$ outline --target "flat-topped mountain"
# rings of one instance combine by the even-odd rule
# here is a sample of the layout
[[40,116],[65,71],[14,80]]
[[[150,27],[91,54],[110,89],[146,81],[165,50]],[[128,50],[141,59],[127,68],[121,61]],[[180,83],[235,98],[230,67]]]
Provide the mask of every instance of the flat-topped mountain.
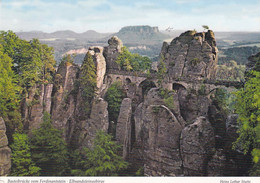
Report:
[[163,40],[168,39],[172,36],[170,36],[168,35],[160,32],[158,28],[159,27],[153,27],[146,25],[144,26],[128,26],[121,28],[119,32],[115,34],[118,37],[125,43],[130,44],[138,43],[141,44],[154,44],[160,42],[160,44]]
[[[54,48],[55,52],[55,59],[59,62],[63,55],[67,53],[73,53],[77,50],[87,49],[90,46],[105,46],[109,38],[114,35],[123,41],[125,46],[129,48],[132,53],[136,53],[150,57],[154,60],[158,60],[158,56],[161,50],[162,42],[165,41],[169,43],[172,39],[179,36],[184,30],[159,30],[158,27],[154,27],[146,25],[141,25],[139,26],[127,26],[122,28],[116,33],[99,33],[93,30],[89,30],[82,33],[78,33],[68,30],[63,30],[50,33],[46,33],[41,31],[21,32],[15,33],[22,39],[30,40],[34,38],[38,38],[43,43]],[[257,53],[260,46],[260,32],[216,32],[216,40],[219,50],[219,58],[220,63],[225,63],[230,60],[234,60],[243,65],[247,60],[246,58],[251,55]],[[75,63],[81,63],[84,57],[84,54],[79,54],[75,59]],[[246,48],[239,48],[241,47],[248,47]],[[256,46],[257,48],[252,48]]]

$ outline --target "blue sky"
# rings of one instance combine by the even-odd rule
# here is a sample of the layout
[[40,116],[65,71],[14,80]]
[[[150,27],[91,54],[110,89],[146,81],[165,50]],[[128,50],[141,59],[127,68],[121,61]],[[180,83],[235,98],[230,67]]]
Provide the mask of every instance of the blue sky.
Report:
[[208,25],[213,31],[260,31],[260,0],[0,0],[0,30],[29,31],[35,30],[49,32],[60,30],[72,30],[76,32],[84,32],[88,30],[95,30],[99,32],[117,32],[121,27],[131,25],[145,25],[158,26],[161,30],[165,29],[169,26],[179,30],[195,29],[199,31],[202,30],[201,25]]

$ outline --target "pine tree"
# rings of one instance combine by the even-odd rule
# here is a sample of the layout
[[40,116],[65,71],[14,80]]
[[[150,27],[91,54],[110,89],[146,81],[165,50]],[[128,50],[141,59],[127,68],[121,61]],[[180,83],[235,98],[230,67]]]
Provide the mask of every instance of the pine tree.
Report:
[[77,175],[86,176],[114,176],[118,175],[121,171],[127,168],[128,164],[126,161],[124,161],[122,157],[118,155],[118,152],[120,148],[120,146],[113,141],[112,140],[112,136],[108,135],[101,131],[100,131],[96,133],[96,135],[93,148],[86,148],[85,151],[85,159],[82,159],[79,164],[81,168],[82,169],[73,170],[73,174]]
[[91,105],[96,93],[97,87],[97,82],[96,67],[93,59],[91,54],[88,52],[85,57],[83,63],[81,67],[80,86],[81,86],[82,96],[85,102],[85,106],[84,106],[87,113],[87,115],[89,115],[91,111]]
[[32,161],[31,155],[29,141],[28,137],[26,134],[22,134],[16,133],[13,135],[13,140],[14,140],[13,144],[10,146],[12,150],[12,158],[11,156],[12,161],[12,165],[11,176],[39,176],[39,175],[40,168],[34,165],[36,164]]
[[33,131],[33,135],[31,141],[32,158],[37,163],[35,164],[41,168],[40,175],[45,176],[57,176],[66,175],[68,171],[68,152],[65,141],[62,137],[62,135],[61,131],[53,127],[51,123],[50,115],[46,112],[44,113],[43,122],[40,128],[36,130]]

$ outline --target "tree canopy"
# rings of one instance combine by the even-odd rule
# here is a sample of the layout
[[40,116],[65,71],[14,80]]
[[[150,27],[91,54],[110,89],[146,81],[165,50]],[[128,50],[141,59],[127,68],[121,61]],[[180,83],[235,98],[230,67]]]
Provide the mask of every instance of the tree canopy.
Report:
[[25,134],[23,134],[15,133],[13,136],[14,141],[12,145],[10,146],[12,150],[12,166],[11,175],[14,176],[39,176],[40,167],[35,166],[35,164],[32,160],[31,156],[29,140],[28,136]]
[[117,63],[120,65],[121,69],[128,71],[147,71],[151,69],[151,64],[152,62],[149,58],[145,56],[144,57],[138,54],[132,54],[125,46],[124,48],[123,46],[122,51],[118,56],[116,62]]
[[37,163],[35,164],[41,168],[40,175],[45,176],[58,176],[65,175],[67,174],[69,170],[68,165],[68,152],[66,144],[63,138],[62,139],[62,135],[61,131],[53,127],[51,123],[50,115],[46,112],[44,113],[43,122],[40,128],[36,130],[33,131],[33,135],[31,139],[31,144],[32,158]]
[[53,76],[55,72],[55,62],[53,54],[53,49],[44,44],[42,44],[36,39],[29,41],[23,40],[19,38],[16,34],[11,31],[1,31],[0,34],[0,116],[2,116],[6,122],[7,130],[7,135],[10,143],[12,141],[12,134],[17,131],[21,132],[23,128],[20,109],[20,102],[25,98],[31,87],[40,84],[46,83],[53,82]]
[[22,123],[21,122],[21,116],[19,111],[20,99],[19,95],[22,88],[18,86],[17,81],[17,77],[13,71],[12,69],[13,65],[13,61],[12,60],[8,55],[3,52],[3,48],[0,44],[0,114],[4,119],[6,123],[7,129],[7,135],[10,143],[11,140],[12,142],[12,134],[16,131],[21,131],[23,127]]
[[250,72],[248,79],[245,84],[244,88],[236,92],[237,99],[236,100],[236,111],[239,115],[239,132],[238,130],[239,136],[237,140],[234,145],[234,147],[237,147],[243,150],[245,154],[250,153],[252,154],[253,158],[254,165],[251,172],[252,175],[260,175],[260,167],[259,163],[260,153],[260,72],[256,69]]
[[88,115],[90,114],[91,106],[92,101],[96,94],[97,86],[97,80],[96,67],[93,59],[91,54],[88,52],[85,57],[83,63],[81,67],[81,71],[80,82],[82,96],[85,102],[85,108]]
[[85,158],[79,163],[79,167],[82,169],[78,169],[71,172],[76,175],[87,176],[114,176],[118,175],[121,171],[127,168],[128,164],[127,162],[123,160],[123,158],[119,155],[118,154],[120,147],[116,142],[112,141],[112,136],[108,135],[101,131],[98,131],[95,138],[93,147],[91,148],[85,148],[84,153]]

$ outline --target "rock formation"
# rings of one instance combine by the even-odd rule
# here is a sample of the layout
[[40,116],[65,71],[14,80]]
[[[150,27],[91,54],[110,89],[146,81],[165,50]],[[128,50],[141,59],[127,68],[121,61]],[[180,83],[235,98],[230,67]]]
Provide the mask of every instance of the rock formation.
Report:
[[194,31],[188,31],[182,34],[178,37],[172,40],[169,46],[168,43],[164,42],[161,52],[161,57],[166,64],[166,68],[168,68],[167,72],[169,78],[174,79],[183,78],[200,80],[201,79],[214,79],[216,70],[218,49],[217,50],[214,34],[210,29],[207,33],[197,33]]
[[126,159],[127,159],[131,149],[131,133],[132,123],[131,119],[132,115],[132,101],[130,98],[126,98],[124,99],[123,100],[120,108],[120,112],[119,114],[116,129],[116,138],[119,143],[123,145],[123,158]]
[[99,47],[95,46],[97,47],[91,47],[89,48],[89,52],[92,56],[96,66],[97,72],[96,71],[97,77],[97,89],[98,87],[97,93],[99,94],[101,91],[105,74],[106,72],[106,63],[105,59],[103,55],[103,47]]
[[0,117],[0,176],[7,176],[11,169],[11,150],[8,146],[8,140],[6,134],[6,128],[5,123],[2,117]]
[[119,53],[120,53],[123,46],[123,44],[121,40],[116,36],[113,36],[112,38],[108,40],[108,42],[109,46],[105,47],[104,48],[104,57],[106,58],[107,70],[111,69],[114,70],[119,70],[120,68],[118,64],[115,61]]
[[146,100],[141,104],[138,107],[135,114],[136,140],[136,145],[134,146],[141,148],[136,150],[143,156],[144,170],[145,175],[152,176],[164,175],[173,176],[181,174],[181,167],[182,163],[180,153],[179,139],[181,134],[182,126],[176,117],[171,111],[170,109],[165,106],[165,104],[158,94],[158,89],[153,88],[148,92]]
[[[123,146],[122,156],[132,164],[134,171],[142,167],[145,176],[197,176],[208,175],[212,176],[237,175],[242,170],[239,166],[243,160],[243,155],[230,149],[236,133],[236,117],[231,117],[226,121],[227,116],[223,115],[220,107],[214,101],[214,93],[217,87],[212,84],[206,84],[202,81],[214,80],[215,75],[218,52],[214,35],[212,31],[197,33],[193,31],[188,31],[175,38],[170,44],[163,43],[161,56],[166,65],[167,71],[162,86],[171,98],[166,98],[161,94],[162,89],[156,87],[158,79],[152,74],[149,79],[145,73],[140,74],[121,71],[119,65],[115,62],[123,45],[120,39],[114,36],[108,41],[108,47],[91,47],[87,50],[92,56],[97,69],[97,95],[90,104],[90,111],[86,112],[85,107],[86,101],[82,100],[82,87],[79,81],[82,76],[81,68],[77,64],[67,63],[61,64],[57,71],[54,84],[41,85],[32,88],[23,104],[23,115],[26,119],[27,129],[39,128],[44,110],[50,112],[54,126],[63,131],[63,136],[71,148],[91,147],[97,130],[108,132],[109,123],[107,103],[103,98],[109,86],[116,81],[121,81],[127,97],[122,101],[116,127],[116,141]],[[6,148],[6,160],[10,154],[6,142],[1,148]],[[153,70],[157,70],[156,64]],[[130,75],[124,77],[125,73]],[[4,170],[4,174],[9,171]],[[157,31],[156,27],[153,31]]]
[[63,135],[67,142],[69,142],[73,132],[76,125],[76,123],[74,117],[74,113],[76,105],[76,98],[77,92],[75,92],[74,88],[75,82],[78,76],[79,68],[78,66],[70,63],[65,63],[60,65],[57,71],[55,78],[55,86],[53,94],[52,108],[51,112],[53,125],[57,128],[61,130],[63,130]]
[[43,113],[45,111],[49,113],[50,113],[51,107],[51,97],[53,88],[53,84],[42,84],[40,85],[36,85],[30,89],[30,90],[22,104],[22,116],[24,117],[25,121],[25,128],[29,130],[30,132],[32,129],[36,129],[39,128],[42,121]]
[[76,138],[78,139],[76,143],[83,147],[90,147],[93,145],[93,141],[95,137],[96,132],[100,130],[106,132],[108,131],[108,127],[109,123],[108,119],[107,102],[103,100],[105,99],[100,98],[99,99],[95,99],[94,103],[93,103],[90,116],[87,120],[82,120],[80,123],[79,122],[77,127],[78,129],[74,135],[78,136],[80,136]]
[[184,175],[190,176],[207,175],[206,173],[206,169],[208,162],[212,155],[214,150],[215,144],[214,132],[213,128],[210,123],[209,123],[205,117],[198,117],[195,121],[195,122],[191,124],[184,128],[181,135],[181,139],[180,143],[182,160],[183,160],[183,165]]

